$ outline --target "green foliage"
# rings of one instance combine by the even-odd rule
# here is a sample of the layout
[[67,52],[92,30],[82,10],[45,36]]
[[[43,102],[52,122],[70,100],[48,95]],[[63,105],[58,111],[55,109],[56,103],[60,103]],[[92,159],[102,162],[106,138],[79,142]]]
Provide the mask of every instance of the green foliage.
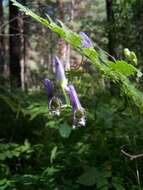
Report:
[[[51,20],[48,21],[34,14],[30,10],[17,3],[15,3],[38,21],[57,33],[73,46],[77,51],[89,59],[92,63],[92,72],[88,73],[84,71],[68,71],[68,79],[75,85],[82,103],[86,110],[87,119],[87,124],[85,128],[79,128],[75,130],[71,129],[72,117],[68,107],[62,109],[62,116],[53,118],[48,112],[47,99],[43,93],[43,88],[39,93],[35,92],[31,92],[28,94],[21,92],[10,93],[8,90],[0,91],[0,181],[0,189],[5,190],[59,190],[63,189],[67,190],[110,189],[122,190],[127,189],[139,189],[136,174],[137,168],[140,175],[141,189],[143,185],[143,173],[142,175],[143,165],[142,160],[131,161],[121,155],[120,151],[122,147],[133,154],[141,153],[143,149],[143,140],[142,136],[143,130],[143,118],[135,104],[142,109],[143,107],[143,97],[141,92],[137,90],[133,84],[135,76],[142,75],[135,66],[122,60],[116,61],[108,61],[108,55],[103,51],[97,51],[92,48],[81,48],[81,40],[78,34],[74,33],[59,22],[60,26],[56,24]],[[110,94],[109,90],[105,88],[101,88],[103,77],[108,84],[107,78],[116,83],[121,89],[122,94]],[[131,78],[131,82],[128,78]]]
[[[133,138],[137,135],[137,141],[140,146],[136,146],[138,152],[142,151],[142,116],[135,111],[133,114],[129,108],[124,109],[124,99],[121,97],[113,97],[105,91],[101,91],[99,81],[92,81],[93,76],[83,73],[82,78],[80,74],[76,80],[73,73],[69,78],[74,82],[78,89],[83,104],[88,105],[87,112],[87,127],[73,130],[68,122],[69,112],[65,110],[60,118],[53,119],[48,113],[47,102],[47,98],[42,94],[32,94],[28,96],[15,94],[15,98],[9,97],[10,101],[18,105],[21,103],[19,115],[17,118],[17,111],[11,109],[10,106],[2,98],[0,102],[1,110],[6,117],[0,114],[1,125],[0,123],[1,132],[0,136],[1,142],[0,148],[2,156],[0,162],[1,188],[8,190],[14,188],[20,190],[28,190],[63,189],[71,190],[90,189],[106,189],[110,187],[117,189],[124,189],[131,188],[133,184],[137,187],[136,179],[134,176],[136,171],[134,163],[124,159],[120,154],[120,150],[121,146],[126,144],[130,150],[134,150]],[[142,170],[142,162],[139,162],[139,170]],[[80,79],[81,81],[80,85],[77,84]],[[43,113],[40,108],[40,104],[43,109]],[[39,108],[39,115],[37,108]],[[8,125],[10,119],[10,125]],[[143,176],[141,175],[141,180]]]
[[[111,171],[105,170],[98,168],[92,167],[88,167],[84,173],[80,176],[79,177],[77,181],[79,183],[86,186],[92,186],[96,184],[97,188],[97,190],[100,189],[104,190],[108,190],[110,187],[114,187],[116,190],[120,190],[120,189],[124,190],[125,189],[123,185],[123,183],[121,179],[121,178],[116,177],[112,176]],[[110,184],[109,182],[110,180]]]
[[112,71],[118,72],[122,74],[127,77],[132,76],[136,76],[137,73],[137,76],[141,77],[142,75],[143,74],[132,65],[127,63],[127,62],[120,60],[121,61],[117,61],[114,63],[110,63],[109,67],[112,69],[114,70]]
[[92,186],[96,184],[97,184],[97,188],[105,189],[105,187],[108,187],[108,178],[112,177],[111,176],[111,173],[107,171],[99,171],[101,170],[94,168],[96,167],[89,167],[91,168],[87,168],[85,172],[85,174],[84,172],[81,176],[80,175],[78,180],[77,182],[84,185],[88,186]]
[[[134,88],[133,84],[129,83],[127,76],[133,75],[133,70],[138,72],[137,68],[136,68],[132,65],[124,64],[124,69],[120,68],[122,74],[118,74],[119,68],[121,63],[117,62],[118,66],[116,66],[116,69],[109,66],[107,65],[109,64],[104,64],[98,59],[99,55],[95,49],[91,48],[82,48],[82,45],[80,36],[66,27],[65,26],[65,25],[60,22],[60,26],[59,26],[48,17],[49,21],[35,14],[27,8],[23,6],[19,3],[14,0],[10,0],[14,3],[15,6],[19,7],[21,11],[25,12],[25,13],[33,18],[56,33],[61,37],[63,38],[71,45],[82,55],[88,58],[91,62],[91,63],[95,65],[99,72],[101,72],[107,77],[114,82],[119,84],[120,89],[121,87],[122,92],[126,94],[140,109],[143,112],[142,101],[143,94],[140,92],[135,88]],[[137,75],[141,77],[141,74]],[[141,96],[137,95],[141,93]]]
[[53,163],[54,159],[55,161],[57,150],[57,146],[56,146],[52,149],[51,154],[50,162]]
[[30,154],[31,152],[30,145],[25,139],[24,145],[20,145],[20,147],[18,144],[10,143],[2,144],[1,142],[0,147],[0,161],[3,161],[7,159],[8,158],[10,159],[14,157],[19,157],[24,153],[26,153],[28,157],[29,152]]

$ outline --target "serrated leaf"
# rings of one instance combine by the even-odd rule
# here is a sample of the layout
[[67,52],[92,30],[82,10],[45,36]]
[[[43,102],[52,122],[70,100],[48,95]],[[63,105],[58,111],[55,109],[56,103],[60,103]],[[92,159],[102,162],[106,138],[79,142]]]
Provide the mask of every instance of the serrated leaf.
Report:
[[128,77],[129,76],[134,76],[137,72],[138,71],[133,65],[129,64],[124,61],[116,61],[116,62],[109,65],[109,67],[113,70],[117,72],[119,72]]
[[[138,78],[142,76],[142,73],[132,65],[127,63],[124,61],[117,61],[116,64],[101,64],[99,57],[97,60],[97,56],[99,56],[99,53],[95,53],[96,51],[92,48],[82,48],[81,44],[81,40],[78,34],[70,30],[66,31],[65,28],[59,26],[54,24],[50,26],[50,22],[48,20],[41,17],[34,13],[29,9],[25,7],[19,3],[15,0],[11,0],[15,6],[17,6],[22,11],[26,14],[29,15],[34,18],[34,19],[50,29],[64,38],[64,40],[74,47],[81,55],[88,57],[88,58],[95,66],[98,70],[100,72],[104,73],[104,75],[114,82],[118,82],[122,85],[119,85],[120,89],[134,102],[134,104],[138,106],[143,113],[143,93],[141,93],[137,88],[136,89],[132,83],[128,86],[125,85],[130,82],[127,77],[129,76],[133,76],[137,74]],[[136,60],[133,60],[134,63],[136,63]],[[133,56],[133,59],[135,59],[135,56]],[[65,32],[65,36],[64,33],[61,32]]]
[[91,48],[84,48],[83,51],[86,56],[91,58],[92,60],[96,60],[98,58],[98,54],[95,49]]
[[81,37],[77,34],[68,28],[62,21],[58,20],[58,21],[60,24],[62,28],[62,29],[65,33],[65,39],[73,45],[73,46],[80,47],[82,43],[81,42]]
[[56,23],[52,22],[51,24],[50,22],[50,27],[52,30],[54,32],[58,34],[59,34],[60,37],[64,37],[66,35],[62,28],[57,25]]
[[72,129],[66,122],[62,124],[61,124],[59,128],[59,132],[62,137],[64,138],[68,138],[70,136]]

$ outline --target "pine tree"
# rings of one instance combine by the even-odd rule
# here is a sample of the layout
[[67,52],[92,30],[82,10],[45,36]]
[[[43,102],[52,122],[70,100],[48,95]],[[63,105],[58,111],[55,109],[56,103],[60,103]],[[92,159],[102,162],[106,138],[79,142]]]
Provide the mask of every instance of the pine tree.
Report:
[[4,38],[4,34],[3,23],[4,25],[3,18],[3,8],[2,1],[0,1],[0,74],[3,74],[4,70],[4,65],[5,51],[5,45]]
[[10,66],[10,75],[11,87],[14,88],[21,87],[21,65],[20,67],[21,51],[20,34],[19,16],[19,12],[17,8],[18,7],[13,6],[10,0],[9,9],[9,32],[10,36],[9,41],[9,48]]
[[114,19],[113,4],[113,0],[106,0],[106,8],[107,14],[108,30],[108,50],[109,54],[115,57],[116,55],[114,47],[115,40],[114,42],[114,36],[115,34],[113,30],[114,26]]

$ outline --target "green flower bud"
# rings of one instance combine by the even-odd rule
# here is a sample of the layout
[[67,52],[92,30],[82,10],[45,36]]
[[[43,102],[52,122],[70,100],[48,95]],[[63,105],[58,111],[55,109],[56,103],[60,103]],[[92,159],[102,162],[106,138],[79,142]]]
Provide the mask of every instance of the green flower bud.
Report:
[[136,55],[133,51],[131,52],[130,53],[130,61],[135,65],[137,65],[137,59]]
[[124,54],[127,60],[132,64],[136,66],[137,64],[137,59],[136,54],[132,51],[131,51],[127,48],[124,49]]
[[125,48],[124,50],[124,54],[127,59],[129,59],[130,55],[130,52],[128,48]]

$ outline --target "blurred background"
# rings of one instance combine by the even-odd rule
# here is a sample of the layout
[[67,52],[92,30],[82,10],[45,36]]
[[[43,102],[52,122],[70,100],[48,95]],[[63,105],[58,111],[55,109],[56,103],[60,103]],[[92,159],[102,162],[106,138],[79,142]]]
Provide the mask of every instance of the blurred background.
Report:
[[[143,167],[142,158],[130,160],[128,156],[121,155],[122,148],[131,154],[139,154],[143,152],[143,140],[142,136],[143,132],[143,118],[137,107],[113,84],[105,78],[93,68],[91,63],[80,55],[74,50],[62,39],[48,29],[22,13],[8,0],[0,0],[0,190],[97,190],[122,190],[127,189],[134,190],[143,188]],[[123,52],[125,47],[136,53],[138,60],[138,68],[142,71],[143,49],[143,0],[33,0],[16,0],[20,3],[28,7],[37,14],[45,18],[47,13],[56,23],[60,20],[77,33],[81,31],[85,32],[95,43],[98,48],[104,50],[117,59],[124,59]],[[75,130],[71,130],[70,119],[70,115],[65,113],[59,118],[54,118],[48,114],[47,98],[43,85],[44,78],[49,78],[54,80],[54,73],[52,59],[57,54],[62,61],[69,81],[74,84],[82,104],[86,111],[87,123],[85,128],[80,128]],[[142,89],[142,79],[130,78],[137,88]],[[59,93],[57,89],[55,93]]]

